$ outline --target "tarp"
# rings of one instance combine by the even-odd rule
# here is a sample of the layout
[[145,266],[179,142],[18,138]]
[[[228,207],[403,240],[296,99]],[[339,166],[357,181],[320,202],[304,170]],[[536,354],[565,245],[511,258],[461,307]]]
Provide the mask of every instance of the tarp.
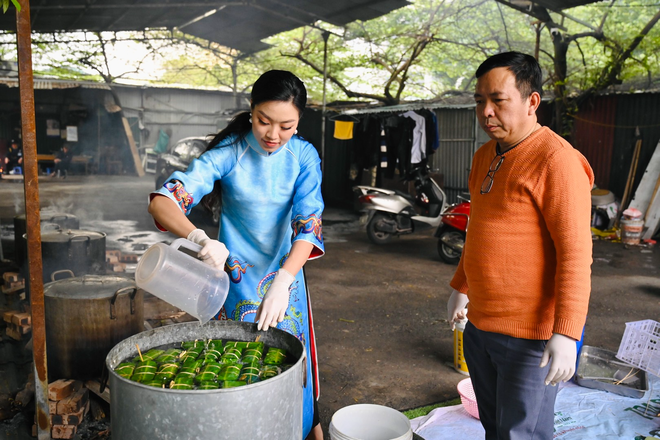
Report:
[[[660,439],[660,420],[657,416],[660,412],[660,378],[649,374],[649,391],[640,399],[621,396],[608,392],[581,387],[571,382],[563,385],[558,394],[555,406],[555,430],[554,439],[563,440],[582,440],[586,439],[613,440],[643,440],[656,437]],[[484,431],[479,421],[468,414],[461,405],[436,408],[426,416],[420,417],[411,421],[413,431],[426,440],[438,440],[451,438],[484,439]]]

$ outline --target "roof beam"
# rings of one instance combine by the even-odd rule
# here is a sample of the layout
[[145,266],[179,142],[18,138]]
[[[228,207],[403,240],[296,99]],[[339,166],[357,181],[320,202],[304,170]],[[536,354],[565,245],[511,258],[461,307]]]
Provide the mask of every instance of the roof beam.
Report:
[[80,12],[78,16],[71,21],[68,26],[68,28],[73,28],[77,22],[79,22],[85,15],[90,5],[94,3],[97,0],[87,0],[87,4],[86,4],[84,9]]
[[136,3],[137,3],[141,0],[134,0],[133,4],[129,7],[127,7],[125,11],[105,26],[107,29],[111,29],[115,24],[121,20],[130,12],[135,8]]
[[[150,9],[159,8],[173,8],[178,7],[187,8],[191,8],[195,7],[200,8],[217,8],[221,6],[249,6],[250,4],[246,2],[236,1],[234,2],[210,2],[188,3],[184,2],[174,3],[151,3],[147,4],[140,2],[131,7],[135,9],[142,9],[146,8]],[[115,4],[101,3],[103,4],[81,5],[42,5],[34,6],[33,9],[38,11],[51,10],[60,11],[64,10],[97,9],[123,9],[127,8],[127,4]]]

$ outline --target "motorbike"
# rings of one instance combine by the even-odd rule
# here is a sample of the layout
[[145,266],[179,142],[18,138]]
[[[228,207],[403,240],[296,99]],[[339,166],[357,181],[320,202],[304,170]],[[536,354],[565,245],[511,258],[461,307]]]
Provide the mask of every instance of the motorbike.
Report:
[[359,192],[358,202],[361,210],[367,212],[366,225],[367,236],[372,243],[380,245],[390,242],[393,237],[419,232],[435,228],[434,236],[438,238],[438,252],[443,261],[455,265],[460,258],[469,216],[469,201],[464,200],[460,203],[448,206],[444,190],[430,177],[428,165],[414,167],[404,178],[404,182],[414,181],[415,196],[398,190],[391,190],[368,186],[355,186],[353,190]]
[[463,248],[465,241],[467,228],[469,223],[470,209],[470,200],[458,195],[459,202],[448,206],[446,210],[443,214],[441,223],[434,233],[434,237],[438,238],[437,249],[439,255],[443,261],[449,264],[458,264],[461,257]]

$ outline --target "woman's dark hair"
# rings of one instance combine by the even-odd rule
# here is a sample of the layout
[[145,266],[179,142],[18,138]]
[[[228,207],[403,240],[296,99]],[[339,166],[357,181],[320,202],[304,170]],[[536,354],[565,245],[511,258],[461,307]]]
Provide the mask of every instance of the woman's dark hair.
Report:
[[[280,70],[271,70],[262,74],[253,85],[251,93],[251,109],[264,102],[272,101],[291,102],[298,110],[301,118],[306,105],[307,96],[306,89],[302,81],[291,72]],[[215,135],[206,148],[205,152],[217,147],[223,141],[232,135],[236,135],[236,142],[242,141],[252,128],[251,112],[241,112],[234,117],[225,128]],[[220,203],[220,181],[215,183],[213,191],[204,197],[201,203],[211,213]]]
[[542,86],[542,71],[536,59],[529,55],[518,52],[512,51],[494,55],[485,60],[478,68],[475,75],[478,78],[495,68],[502,67],[508,68],[514,75],[516,79],[516,86],[520,93],[523,100],[527,99],[533,92],[537,92],[542,97],[543,93]]

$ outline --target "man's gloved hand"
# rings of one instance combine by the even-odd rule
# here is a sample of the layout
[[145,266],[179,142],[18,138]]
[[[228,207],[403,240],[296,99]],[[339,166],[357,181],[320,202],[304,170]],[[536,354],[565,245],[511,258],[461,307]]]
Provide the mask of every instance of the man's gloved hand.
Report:
[[453,331],[455,328],[455,322],[466,318],[466,315],[464,311],[466,306],[468,302],[468,297],[467,295],[457,291],[454,289],[447,304],[447,319]]
[[550,384],[555,386],[560,382],[566,382],[574,376],[577,352],[576,341],[569,337],[555,332],[547,343],[541,360],[540,367],[544,368],[550,360],[550,368],[545,380],[546,385]]
[[294,276],[281,267],[277,273],[264,297],[262,302],[257,311],[256,320],[258,322],[257,329],[266,331],[271,327],[276,327],[278,323],[283,321],[285,313],[288,307],[290,294],[289,288],[295,280]]
[[217,240],[210,239],[202,229],[195,229],[188,235],[187,239],[203,247],[198,254],[198,256],[203,262],[220,270],[224,270],[225,263],[229,255],[229,252],[224,244]]

